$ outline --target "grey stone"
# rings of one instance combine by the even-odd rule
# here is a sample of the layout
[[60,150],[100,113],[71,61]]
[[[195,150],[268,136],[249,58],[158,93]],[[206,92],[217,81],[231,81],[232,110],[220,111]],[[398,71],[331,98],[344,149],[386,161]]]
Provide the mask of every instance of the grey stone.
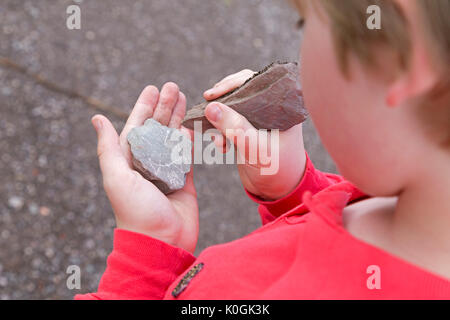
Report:
[[133,128],[128,135],[127,138],[130,145],[133,158],[133,164],[136,170],[143,175],[143,177],[155,184],[164,194],[168,194],[184,187],[186,180],[186,175],[190,170],[192,159],[191,151],[192,147],[192,143],[190,139],[177,129],[167,127],[162,125],[157,121],[153,119],[148,119],[143,126]]
[[[298,64],[295,62],[274,62],[257,73],[242,85],[234,90],[214,100],[215,101],[225,104],[244,116],[256,129],[275,129],[286,130],[297,124],[304,122],[307,118],[307,110],[304,108],[302,90],[299,78]],[[184,126],[190,129],[194,129],[194,121],[202,121],[202,132],[213,127],[205,117],[205,109],[212,101],[208,101],[191,108],[187,113],[183,123]]]

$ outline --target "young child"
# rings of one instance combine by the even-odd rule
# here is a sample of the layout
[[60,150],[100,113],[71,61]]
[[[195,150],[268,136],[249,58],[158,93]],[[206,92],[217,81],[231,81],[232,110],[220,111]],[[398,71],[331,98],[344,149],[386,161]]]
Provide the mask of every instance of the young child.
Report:
[[[303,147],[301,125],[280,133],[280,169],[276,175],[260,176],[260,165],[239,165],[238,169],[244,186],[251,198],[258,203],[263,226],[241,239],[208,248],[197,257],[193,256],[198,236],[198,208],[191,170],[185,188],[166,197],[153,185],[132,169],[126,134],[151,116],[167,126],[179,128],[186,109],[186,99],[174,83],[166,83],[160,93],[152,85],[144,90],[119,137],[110,122],[103,115],[92,118],[99,137],[98,150],[105,188],[115,213],[117,224],[113,248],[97,293],[76,296],[77,299],[407,299],[450,299],[450,110],[449,83],[450,41],[450,0],[294,0],[304,18],[304,37],[301,49],[301,75],[306,106],[324,144],[337,165],[342,176],[320,172],[314,168]],[[240,131],[227,129],[255,130],[247,120],[223,104],[211,102],[206,112],[211,123],[233,142]],[[252,73],[249,69],[226,78],[204,94],[210,101],[242,84]],[[374,4],[381,8],[381,29],[370,30],[366,25],[368,7]],[[215,142],[222,147],[224,139],[217,136]]]

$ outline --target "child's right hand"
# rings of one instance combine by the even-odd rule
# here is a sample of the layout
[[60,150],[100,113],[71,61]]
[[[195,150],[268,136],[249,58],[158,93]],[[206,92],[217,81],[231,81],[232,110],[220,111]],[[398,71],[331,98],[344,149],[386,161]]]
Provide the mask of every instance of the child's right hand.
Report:
[[[294,190],[303,176],[306,163],[306,156],[304,148],[302,132],[302,125],[300,124],[293,127],[288,130],[279,132],[279,162],[278,171],[272,175],[261,175],[262,163],[252,164],[238,164],[238,169],[244,188],[256,195],[267,200],[277,200],[287,195]],[[234,144],[241,155],[249,154],[245,152],[245,145],[239,144],[239,132],[244,132],[247,130],[253,130],[257,131],[244,117],[224,104],[213,102],[206,109],[206,116],[211,123]],[[240,86],[248,79],[253,76],[254,72],[250,70],[246,69],[231,75],[218,82],[212,89],[205,91],[204,96],[206,100],[213,100],[231,91]],[[224,136],[216,136],[214,142],[222,152],[226,152],[226,146]],[[272,157],[270,150],[270,144],[258,142],[258,151],[262,148],[269,148],[269,152],[263,153]],[[221,113],[217,118],[217,112]]]
[[111,123],[106,117],[99,115],[93,117],[92,122],[98,134],[98,153],[103,179],[104,188],[110,201],[116,217],[117,228],[123,229],[146,235],[193,253],[195,249],[198,237],[198,208],[196,191],[193,181],[193,174],[192,169],[187,176],[184,188],[168,195],[163,194],[153,183],[145,179],[141,174],[134,170],[130,148],[127,138],[128,133],[135,127],[143,125],[146,120],[151,118],[168,127],[180,129],[182,120],[185,115],[186,103],[185,96],[174,83],[166,83],[160,93],[156,87],[148,86],[141,94],[129,117],[120,137]]

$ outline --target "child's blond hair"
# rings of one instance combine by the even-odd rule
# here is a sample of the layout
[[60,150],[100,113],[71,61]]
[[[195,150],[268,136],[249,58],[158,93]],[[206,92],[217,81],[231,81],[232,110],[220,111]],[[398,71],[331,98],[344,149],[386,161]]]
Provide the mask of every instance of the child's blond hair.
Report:
[[[399,68],[404,70],[408,68],[410,58],[411,44],[408,22],[403,12],[396,1],[389,0],[289,0],[298,9],[301,14],[312,6],[320,4],[329,18],[337,55],[341,67],[344,73],[347,74],[348,56],[350,52],[355,54],[365,66],[374,67],[381,62],[376,59],[374,45],[382,45],[391,49],[397,58]],[[441,144],[450,147],[450,99],[449,95],[450,89],[450,20],[448,15],[450,11],[450,0],[415,0],[421,14],[416,23],[421,23],[425,30],[425,36],[436,67],[441,74],[442,81],[421,103],[420,116],[426,120],[427,128],[432,127],[432,130],[426,130]],[[381,9],[382,21],[382,28],[373,30],[368,28],[366,23],[368,18],[367,8],[372,5],[377,5]]]

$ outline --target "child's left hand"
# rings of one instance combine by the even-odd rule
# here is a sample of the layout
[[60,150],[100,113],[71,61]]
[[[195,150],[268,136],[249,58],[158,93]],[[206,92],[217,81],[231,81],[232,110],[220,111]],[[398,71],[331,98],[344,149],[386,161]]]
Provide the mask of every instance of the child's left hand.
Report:
[[98,153],[103,179],[103,184],[115,214],[117,227],[150,236],[193,253],[195,249],[198,237],[198,205],[192,170],[187,176],[186,184],[184,188],[167,196],[162,193],[158,188],[133,169],[130,148],[126,138],[132,128],[143,125],[144,121],[149,118],[153,118],[162,124],[174,128],[180,128],[186,109],[186,98],[175,83],[166,83],[159,94],[157,87],[151,86],[145,88],[138,100],[119,138],[119,136],[109,120],[103,116],[97,115],[93,117],[92,122],[98,134]]

